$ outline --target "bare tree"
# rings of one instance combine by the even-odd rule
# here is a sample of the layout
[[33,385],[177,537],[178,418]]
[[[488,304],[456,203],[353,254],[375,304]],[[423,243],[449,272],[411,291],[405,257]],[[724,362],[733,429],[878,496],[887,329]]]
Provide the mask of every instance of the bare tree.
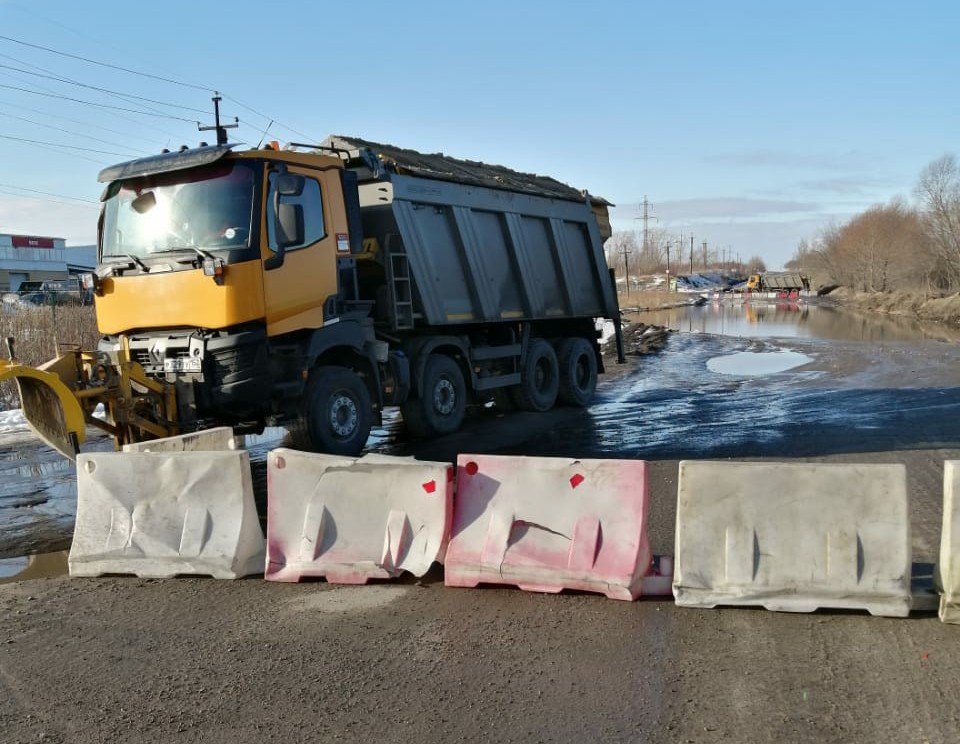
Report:
[[758,255],[754,255],[747,259],[745,266],[746,270],[750,273],[765,272],[767,269],[764,259]]
[[[640,251],[639,251],[636,234],[632,231],[615,231],[604,245],[605,254],[608,266],[615,269],[616,274],[619,278],[625,276],[625,268],[629,267],[632,276],[637,272],[636,266]],[[624,251],[628,252],[625,266]]]
[[946,283],[953,288],[960,286],[960,168],[954,155],[947,154],[928,164],[921,173],[915,192],[924,207],[924,223],[937,255],[939,266],[947,272]]

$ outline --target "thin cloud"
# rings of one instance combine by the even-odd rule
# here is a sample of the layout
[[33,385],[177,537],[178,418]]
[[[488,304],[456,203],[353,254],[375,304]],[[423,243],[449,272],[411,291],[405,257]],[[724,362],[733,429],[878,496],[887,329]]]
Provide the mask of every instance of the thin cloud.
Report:
[[[715,197],[686,199],[657,202],[653,204],[653,212],[663,224],[678,222],[686,223],[705,220],[750,220],[778,215],[792,215],[822,212],[822,205],[816,202],[793,200],[740,197]],[[640,214],[640,204],[626,204],[615,208],[614,213],[619,217],[636,216]]]
[[846,171],[866,169],[876,166],[876,157],[855,151],[835,153],[804,154],[766,149],[745,151],[708,156],[702,159],[706,164],[730,167],[737,167],[787,169],[802,169],[822,171]]

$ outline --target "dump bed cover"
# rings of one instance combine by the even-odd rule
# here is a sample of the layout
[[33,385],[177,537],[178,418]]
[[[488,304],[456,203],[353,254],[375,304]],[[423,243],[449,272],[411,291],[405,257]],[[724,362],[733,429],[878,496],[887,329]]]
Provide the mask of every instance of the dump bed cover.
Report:
[[[327,146],[353,150],[368,149],[375,153],[388,168],[400,174],[506,190],[548,197],[582,202],[586,197],[585,193],[550,177],[516,171],[503,166],[456,158],[440,153],[427,154],[387,144],[378,143],[360,138],[332,134],[323,144]],[[610,205],[605,199],[590,194],[591,203]]]

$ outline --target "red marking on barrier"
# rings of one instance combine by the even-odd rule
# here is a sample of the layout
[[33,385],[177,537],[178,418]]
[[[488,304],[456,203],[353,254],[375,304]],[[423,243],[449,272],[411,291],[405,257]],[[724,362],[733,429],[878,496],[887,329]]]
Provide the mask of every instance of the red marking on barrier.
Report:
[[471,461],[465,465],[465,469],[468,475],[475,475],[478,471],[479,468],[477,462]]
[[432,480],[422,484],[423,489],[429,494],[435,493],[436,489],[436,480]]
[[570,479],[571,488],[575,488],[579,486],[585,479],[583,475],[578,473],[573,475]]
[[454,469],[452,466],[447,468],[447,482],[449,483],[453,482],[454,478]]

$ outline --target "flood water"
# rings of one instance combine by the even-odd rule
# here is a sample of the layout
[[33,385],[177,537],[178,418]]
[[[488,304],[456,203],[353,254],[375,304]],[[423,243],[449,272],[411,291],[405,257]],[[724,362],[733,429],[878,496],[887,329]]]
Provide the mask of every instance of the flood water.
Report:
[[644,313],[642,317],[644,322],[667,327],[684,333],[702,333],[747,338],[801,338],[844,341],[884,342],[889,341],[916,341],[920,339],[948,340],[960,343],[960,329],[937,323],[925,323],[906,318],[877,314],[858,313],[829,304],[806,301],[723,300],[710,302],[704,305],[672,308],[666,310]]
[[[580,457],[638,457],[652,460],[741,456],[818,456],[826,454],[960,445],[960,334],[949,327],[852,312],[814,303],[735,303],[678,308],[639,316],[643,323],[666,325],[676,331],[659,354],[630,358],[627,369],[617,368],[602,380],[595,403],[588,409],[556,409],[546,414],[512,413],[477,406],[460,433],[432,441],[410,439],[396,410],[385,411],[384,424],[370,438],[371,451],[449,461],[464,452]],[[75,477],[72,464],[23,434],[7,434],[0,436],[0,558],[65,549],[69,544],[75,508]],[[283,429],[271,429],[256,437],[248,437],[259,509],[264,512],[266,452],[277,446],[291,446]],[[91,438],[83,449],[111,449],[109,439]]]

